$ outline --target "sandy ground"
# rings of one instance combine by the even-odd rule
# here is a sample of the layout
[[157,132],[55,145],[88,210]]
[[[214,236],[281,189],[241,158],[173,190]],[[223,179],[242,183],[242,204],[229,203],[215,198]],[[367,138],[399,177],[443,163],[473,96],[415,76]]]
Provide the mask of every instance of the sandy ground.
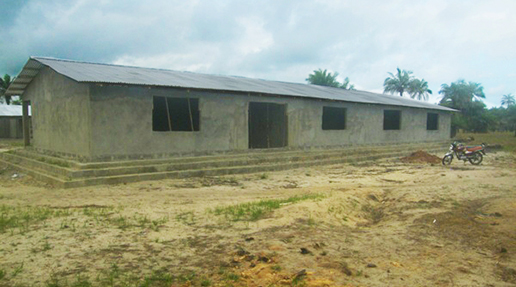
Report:
[[[92,187],[63,190],[52,188],[0,165],[0,228],[0,286],[353,286],[514,286],[516,282],[516,157],[510,153],[489,153],[480,167],[454,161],[450,167],[426,163],[404,163],[399,160],[381,161],[360,165],[341,165],[299,169],[274,173],[145,182],[124,185]],[[307,194],[316,195],[316,198],[283,205],[256,221],[236,221],[214,212],[215,208],[262,200],[283,199]]]

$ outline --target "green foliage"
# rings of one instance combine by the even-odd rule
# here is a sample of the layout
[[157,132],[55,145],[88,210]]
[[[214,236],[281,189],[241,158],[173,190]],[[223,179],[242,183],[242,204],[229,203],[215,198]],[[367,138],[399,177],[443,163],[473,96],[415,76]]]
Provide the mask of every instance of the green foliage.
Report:
[[347,76],[342,84],[337,80],[339,74],[336,72],[333,74],[327,70],[317,69],[319,70],[314,70],[312,74],[310,74],[306,80],[308,82],[311,84],[316,85],[326,86],[345,89],[350,90],[354,90],[354,85],[350,84],[350,80]]
[[514,131],[516,137],[516,105],[510,105],[506,108],[493,108],[487,111],[487,115],[491,120],[489,130],[494,131],[498,131],[502,132],[509,131]]
[[143,283],[138,285],[139,286],[151,287],[152,286],[171,286],[173,282],[174,283],[175,279],[174,276],[173,276],[164,269],[160,269],[162,270],[153,271],[149,276],[145,276],[144,281]]
[[448,85],[446,84],[441,85],[441,89],[438,93],[444,95],[440,102],[441,105],[460,110],[464,112],[466,110],[470,108],[472,102],[477,98],[485,98],[482,85],[474,82],[467,82],[462,79]]
[[401,70],[397,68],[397,74],[389,73],[390,77],[386,78],[383,85],[384,87],[384,93],[392,93],[390,94],[398,93],[402,97],[405,92],[409,94],[411,98],[416,98],[419,100],[427,100],[429,94],[432,94],[432,92],[428,87],[428,83],[424,79],[420,79],[416,78],[412,75],[412,71]]
[[22,233],[28,232],[30,227],[36,225],[45,221],[50,218],[55,217],[67,216],[69,214],[68,210],[56,210],[45,207],[14,207],[6,205],[0,205],[0,233],[4,233],[10,229],[12,233],[16,228]]
[[486,106],[479,98],[485,98],[482,85],[474,82],[467,82],[462,79],[448,85],[444,83],[438,93],[444,95],[440,102],[441,105],[456,109],[462,112],[459,114],[454,114],[452,120],[452,127],[475,132],[487,132],[490,126],[494,125],[495,119],[490,116],[486,112]]
[[307,79],[306,79],[310,84],[317,85],[334,87],[338,87],[341,85],[340,84],[337,80],[338,73],[333,74],[325,69],[324,71],[320,69],[316,70],[315,69],[311,75],[310,73]]
[[346,77],[343,82],[340,86],[340,88],[348,90],[355,90],[354,85],[350,83],[350,81],[348,77]]
[[411,71],[401,70],[397,67],[397,74],[395,75],[389,72],[390,77],[386,78],[384,81],[384,93],[387,92],[393,94],[398,92],[401,97],[403,94],[409,88],[410,82],[413,79]]
[[7,74],[5,74],[3,78],[0,78],[0,101],[2,97],[3,97],[8,105],[11,103],[11,96],[9,96],[5,95],[5,92],[14,79],[11,79],[11,76]]
[[[516,139],[513,133],[509,132],[500,132],[478,133],[462,133],[462,132],[458,134],[457,133],[456,138],[466,138],[470,137],[474,138],[474,141],[468,143],[468,145],[474,145],[483,143],[492,144],[499,144],[503,146],[503,150],[506,151],[516,153]],[[489,147],[487,150],[488,154],[490,153]]]
[[323,198],[323,195],[317,194],[308,194],[300,196],[296,196],[285,199],[273,200],[261,200],[256,202],[252,202],[234,205],[230,206],[220,207],[215,208],[212,212],[217,215],[223,215],[230,220],[235,221],[256,221],[262,218],[274,210],[279,208],[284,205],[289,204],[296,203],[300,201],[309,200],[314,200],[318,199]]
[[515,96],[510,93],[506,95],[503,95],[501,103],[502,106],[504,106],[504,105],[508,107],[512,105],[515,105],[516,103]]
[[415,78],[409,83],[408,92],[410,94],[411,98],[415,98],[419,100],[427,100],[429,94],[432,94],[432,92],[428,87],[428,83],[423,79],[417,79]]

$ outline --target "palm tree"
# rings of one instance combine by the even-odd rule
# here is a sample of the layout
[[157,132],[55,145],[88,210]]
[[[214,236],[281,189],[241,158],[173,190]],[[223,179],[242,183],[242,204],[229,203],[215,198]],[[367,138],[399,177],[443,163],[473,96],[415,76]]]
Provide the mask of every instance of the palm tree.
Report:
[[397,74],[388,73],[391,77],[386,78],[383,85],[384,87],[384,93],[388,92],[392,94],[397,93],[402,97],[404,92],[408,90],[410,86],[410,82],[411,82],[413,78],[411,71],[401,70],[397,67]]
[[8,105],[10,104],[11,100],[11,96],[9,95],[5,95],[5,92],[9,86],[12,82],[10,75],[6,74],[5,74],[3,78],[0,78],[0,97],[4,97],[7,104]]
[[335,87],[340,87],[341,85],[337,80],[338,73],[336,72],[333,74],[325,69],[324,71],[320,69],[316,70],[314,70],[312,74],[309,74],[308,78],[305,80],[311,84],[316,85]]
[[512,105],[515,105],[516,103],[514,95],[513,95],[510,93],[506,95],[503,95],[501,103],[502,106],[506,105],[508,107]]
[[340,86],[340,88],[348,90],[355,90],[354,85],[349,83],[351,82],[350,81],[348,77],[346,77],[344,81]]
[[461,79],[448,85],[446,84],[441,85],[441,89],[438,93],[444,95],[440,102],[440,104],[461,110],[467,109],[475,98],[485,98],[482,86],[479,83],[469,82],[467,84],[465,80]]
[[408,92],[413,99],[416,98],[419,100],[427,100],[429,94],[432,94],[432,92],[428,87],[428,83],[423,79],[413,79],[410,83],[409,85]]

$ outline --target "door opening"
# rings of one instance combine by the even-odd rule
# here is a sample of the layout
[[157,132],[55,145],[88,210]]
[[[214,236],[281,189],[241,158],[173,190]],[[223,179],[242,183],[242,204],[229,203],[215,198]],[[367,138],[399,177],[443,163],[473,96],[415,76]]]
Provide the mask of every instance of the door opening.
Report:
[[275,148],[287,146],[287,126],[286,105],[284,104],[254,102],[250,102],[249,105],[248,115],[249,147],[250,149],[257,148]]

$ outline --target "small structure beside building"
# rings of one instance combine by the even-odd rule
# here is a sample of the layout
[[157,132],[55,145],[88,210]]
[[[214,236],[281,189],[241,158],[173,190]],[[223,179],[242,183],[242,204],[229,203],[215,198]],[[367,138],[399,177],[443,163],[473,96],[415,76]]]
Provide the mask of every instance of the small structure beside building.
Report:
[[0,105],[0,139],[23,139],[22,110],[22,105]]
[[[452,109],[425,102],[395,96],[296,83],[280,82],[229,76],[208,75],[186,72],[90,63],[35,57],[31,57],[6,93],[21,95],[26,113],[30,104],[32,111],[33,140],[26,131],[25,143],[40,152],[85,161],[104,161],[125,159],[156,158],[179,154],[194,154],[276,148],[299,149],[362,145],[394,144],[443,141],[449,139]],[[23,129],[29,130],[29,120]]]

